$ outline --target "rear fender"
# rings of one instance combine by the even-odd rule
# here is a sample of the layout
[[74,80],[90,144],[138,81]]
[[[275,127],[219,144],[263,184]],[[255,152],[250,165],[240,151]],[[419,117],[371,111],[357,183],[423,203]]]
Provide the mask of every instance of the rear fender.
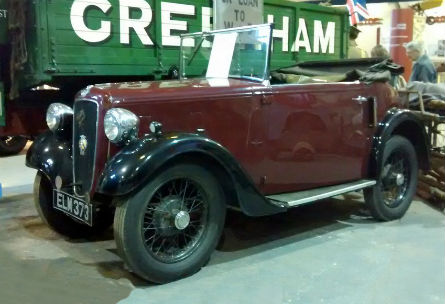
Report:
[[378,174],[381,170],[383,165],[383,150],[388,140],[394,135],[400,135],[406,137],[413,145],[416,151],[419,163],[419,168],[425,170],[430,170],[430,146],[425,129],[425,125],[418,119],[414,113],[408,110],[394,108],[389,110],[383,120],[379,124],[376,132],[373,138],[373,144],[369,167],[370,177],[374,178],[378,178]]
[[212,158],[230,177],[240,209],[247,215],[258,216],[277,213],[285,210],[269,203],[267,199],[259,192],[248,175],[228,150],[218,143],[199,134],[179,133],[171,133],[158,138],[147,136],[136,142],[125,147],[107,162],[105,169],[98,182],[97,192],[112,196],[124,196],[131,195],[146,185],[155,174],[167,163],[186,154],[201,155],[207,159]]

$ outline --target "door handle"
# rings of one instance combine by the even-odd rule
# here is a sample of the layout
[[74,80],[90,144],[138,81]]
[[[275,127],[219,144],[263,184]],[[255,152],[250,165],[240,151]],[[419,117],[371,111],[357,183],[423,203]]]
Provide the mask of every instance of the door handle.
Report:
[[263,141],[258,140],[254,140],[249,143],[254,146],[258,146],[263,144]]
[[362,104],[368,100],[368,98],[361,96],[357,96],[359,97],[352,98],[352,100],[358,102],[356,103]]

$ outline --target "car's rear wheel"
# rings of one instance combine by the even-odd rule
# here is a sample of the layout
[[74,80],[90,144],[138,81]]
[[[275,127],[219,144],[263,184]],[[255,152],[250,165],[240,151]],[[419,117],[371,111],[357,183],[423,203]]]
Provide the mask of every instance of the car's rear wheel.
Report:
[[418,164],[415,150],[410,141],[403,137],[399,136],[393,136],[386,144],[383,153],[383,164],[375,186],[364,191],[365,197],[365,201],[372,214],[376,219],[386,221],[397,219],[402,217],[408,209],[411,203],[417,187]]
[[103,209],[94,214],[93,222],[93,226],[91,227],[76,221],[62,212],[53,208],[53,187],[49,179],[39,171],[36,175],[34,183],[34,203],[40,217],[47,225],[60,234],[70,238],[82,238],[96,235],[104,231],[112,225],[114,214],[114,210],[110,208]]
[[6,136],[4,137],[0,137],[0,156],[4,156],[17,154],[18,153],[23,150],[23,148],[26,146],[28,139],[22,136]]
[[218,242],[223,229],[226,211],[223,192],[216,178],[209,172],[201,166],[193,164],[179,164],[162,171],[147,184],[143,189],[127,200],[117,206],[114,225],[115,237],[119,252],[130,269],[143,278],[158,283],[163,283],[175,280],[195,273],[208,261]]

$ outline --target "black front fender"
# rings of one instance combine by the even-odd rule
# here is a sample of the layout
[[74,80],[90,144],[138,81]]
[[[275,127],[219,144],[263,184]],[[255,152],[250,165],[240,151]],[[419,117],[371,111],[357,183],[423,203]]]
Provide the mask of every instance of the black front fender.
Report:
[[26,157],[26,166],[36,169],[48,177],[54,186],[54,181],[57,175],[61,176],[64,185],[71,185],[73,180],[72,175],[73,175],[72,148],[71,140],[62,138],[56,135],[52,131],[48,131],[38,136],[33,142],[28,151]]
[[243,212],[249,215],[256,216],[278,213],[286,210],[269,203],[257,189],[250,178],[230,152],[218,143],[198,134],[180,133],[175,133],[156,138],[148,136],[136,142],[125,147],[111,159],[107,163],[105,169],[98,182],[97,192],[112,196],[123,196],[128,195],[146,185],[153,176],[163,165],[177,157],[188,154],[201,155],[212,159],[222,167],[230,178],[235,190],[238,202]]
[[416,151],[419,162],[419,167],[424,170],[429,170],[430,166],[430,144],[425,129],[425,125],[417,117],[414,113],[408,110],[394,108],[389,110],[383,120],[379,125],[373,139],[373,144],[369,167],[370,169],[370,174],[372,178],[377,178],[383,164],[383,151],[387,141],[394,135],[400,135],[406,137],[413,145]]

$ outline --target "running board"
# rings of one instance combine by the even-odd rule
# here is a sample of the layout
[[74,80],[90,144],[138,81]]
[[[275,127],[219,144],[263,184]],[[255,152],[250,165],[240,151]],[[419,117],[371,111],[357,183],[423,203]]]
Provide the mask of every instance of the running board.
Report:
[[273,204],[278,205],[284,207],[293,207],[304,204],[323,199],[335,196],[341,194],[370,187],[376,184],[376,180],[370,180],[365,179],[349,183],[325,187],[302,191],[289,193],[285,193],[273,195],[266,196]]

